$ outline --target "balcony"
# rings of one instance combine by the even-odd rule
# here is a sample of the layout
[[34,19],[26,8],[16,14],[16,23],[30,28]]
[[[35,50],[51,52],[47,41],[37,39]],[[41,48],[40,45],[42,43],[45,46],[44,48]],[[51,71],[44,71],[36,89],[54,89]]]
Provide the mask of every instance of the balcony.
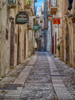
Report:
[[33,12],[32,8],[26,5],[25,4],[24,9],[28,14],[30,16],[34,15],[33,14]]
[[8,0],[8,8],[15,8],[16,6],[16,0]]
[[27,9],[31,9],[31,5],[29,5],[25,4],[24,8]]
[[25,3],[24,9],[28,14],[29,15],[31,16],[33,13],[32,6],[32,2],[33,1],[29,0]]

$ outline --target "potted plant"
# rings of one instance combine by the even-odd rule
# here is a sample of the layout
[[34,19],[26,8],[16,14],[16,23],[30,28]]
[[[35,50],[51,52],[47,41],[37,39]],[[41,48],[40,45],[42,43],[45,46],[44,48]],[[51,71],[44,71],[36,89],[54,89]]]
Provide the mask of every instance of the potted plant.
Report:
[[30,8],[31,4],[31,0],[28,0],[25,6],[25,8]]

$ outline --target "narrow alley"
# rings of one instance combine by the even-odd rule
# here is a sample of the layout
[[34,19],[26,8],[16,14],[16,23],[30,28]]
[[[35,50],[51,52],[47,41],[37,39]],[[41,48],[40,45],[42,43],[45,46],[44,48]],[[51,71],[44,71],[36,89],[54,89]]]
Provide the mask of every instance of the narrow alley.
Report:
[[[27,62],[26,61],[22,64],[21,64],[17,67],[18,68],[13,70],[2,80],[4,81],[0,82],[0,100],[74,100],[75,98],[75,94],[74,96],[75,91],[74,91],[69,88],[75,88],[75,87],[71,86],[67,87],[65,83],[64,84],[64,79],[67,83],[67,79],[66,81],[65,79],[70,78],[68,79],[72,78],[72,76],[70,77],[69,75],[69,77],[65,74],[64,73],[61,74],[59,69],[57,68],[55,63],[54,62],[53,58],[49,53],[45,52],[36,52],[36,54],[31,57],[29,61],[29,58]],[[68,71],[69,67],[69,66],[64,63],[64,67],[65,65]],[[54,60],[60,62],[60,60],[58,59]],[[60,68],[63,64],[63,63],[61,60],[61,64]],[[19,70],[20,70],[22,71],[18,74]],[[15,76],[15,71],[18,75],[18,77],[16,74]],[[74,82],[75,85],[75,81],[72,79],[73,82],[72,83]],[[23,69],[21,70],[21,69],[23,65]],[[69,81],[68,84],[70,83],[71,84]],[[73,70],[75,71],[74,68]],[[63,72],[63,70],[61,71]],[[25,64],[26,63],[28,64]]]
[[75,100],[75,0],[0,0],[0,100]]

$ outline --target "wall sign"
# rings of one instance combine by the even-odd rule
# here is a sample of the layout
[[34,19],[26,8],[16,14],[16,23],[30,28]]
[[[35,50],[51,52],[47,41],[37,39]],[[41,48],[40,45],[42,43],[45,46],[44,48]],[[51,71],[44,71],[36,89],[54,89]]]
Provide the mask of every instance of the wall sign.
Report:
[[23,24],[28,23],[29,19],[29,18],[28,14],[24,11],[19,12],[16,16],[16,24]]
[[60,24],[60,18],[54,18],[53,20],[53,24]]

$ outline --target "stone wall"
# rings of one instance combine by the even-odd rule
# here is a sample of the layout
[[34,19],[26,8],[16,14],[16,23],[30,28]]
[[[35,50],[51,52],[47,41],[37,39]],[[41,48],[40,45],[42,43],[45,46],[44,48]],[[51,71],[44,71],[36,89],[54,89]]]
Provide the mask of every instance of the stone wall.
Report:
[[[14,67],[12,68],[16,67],[17,64],[21,63],[28,57],[32,55],[33,51],[33,41],[34,39],[33,32],[32,30],[28,31],[27,23],[25,24],[17,24],[15,23],[16,15],[21,11],[26,11],[28,15],[29,16],[30,16],[32,22],[31,24],[33,27],[33,21],[31,9],[28,9],[28,10],[24,8],[25,4],[24,6],[25,0],[20,0],[18,4],[18,0],[16,0],[17,2],[16,1],[16,6],[12,7],[8,7],[8,5],[7,0],[0,0],[0,4],[1,6],[1,1],[3,5],[1,9],[0,7],[0,76],[3,76],[7,74],[12,67]],[[21,5],[21,6],[19,5],[20,3]]]
[[51,21],[48,22],[48,27],[47,40],[47,51],[51,53],[52,49],[52,44],[51,46],[52,42],[51,32],[52,34],[51,29]]
[[75,22],[73,25],[73,48],[74,46],[73,51],[73,66],[75,69]]
[[[0,76],[1,74],[1,23],[2,13],[2,9],[1,7],[0,9]],[[0,8],[1,6],[2,5],[2,1],[0,0]]]
[[9,35],[8,30],[8,28],[7,23],[8,25],[7,19],[7,15],[8,17],[7,12],[7,0],[3,1],[5,0],[2,0],[3,3],[6,2],[4,6],[2,6],[2,20],[1,18],[2,22],[2,26],[0,27],[2,27],[1,40],[1,75],[3,76],[5,73],[6,75],[9,69],[9,51],[10,53],[9,48],[9,38],[8,33]]
[[[70,14],[74,15],[72,14],[75,12],[74,7],[75,6],[73,6],[75,1],[73,0],[73,3],[72,8],[69,12],[68,9],[68,3],[65,1],[64,0],[62,4],[63,6],[63,13],[62,20],[63,28],[62,26],[63,30],[62,31],[63,35],[62,33],[63,37],[63,45],[64,43],[63,47],[64,48],[63,51],[64,56],[63,54],[63,59],[65,62],[66,64],[66,62],[70,65],[74,67],[75,67],[74,62],[75,62],[74,59],[74,46],[75,48],[74,43],[74,39],[75,41],[74,32],[75,34],[74,30],[75,28],[74,24],[71,19],[73,17],[69,17]],[[68,48],[69,52],[69,61],[67,62],[66,58],[67,60],[67,52],[66,48],[69,43],[69,50]],[[69,41],[67,45],[66,43],[67,39],[66,41],[66,34],[68,30],[69,37],[69,39],[68,37]],[[68,29],[67,31],[66,29],[68,25]]]

